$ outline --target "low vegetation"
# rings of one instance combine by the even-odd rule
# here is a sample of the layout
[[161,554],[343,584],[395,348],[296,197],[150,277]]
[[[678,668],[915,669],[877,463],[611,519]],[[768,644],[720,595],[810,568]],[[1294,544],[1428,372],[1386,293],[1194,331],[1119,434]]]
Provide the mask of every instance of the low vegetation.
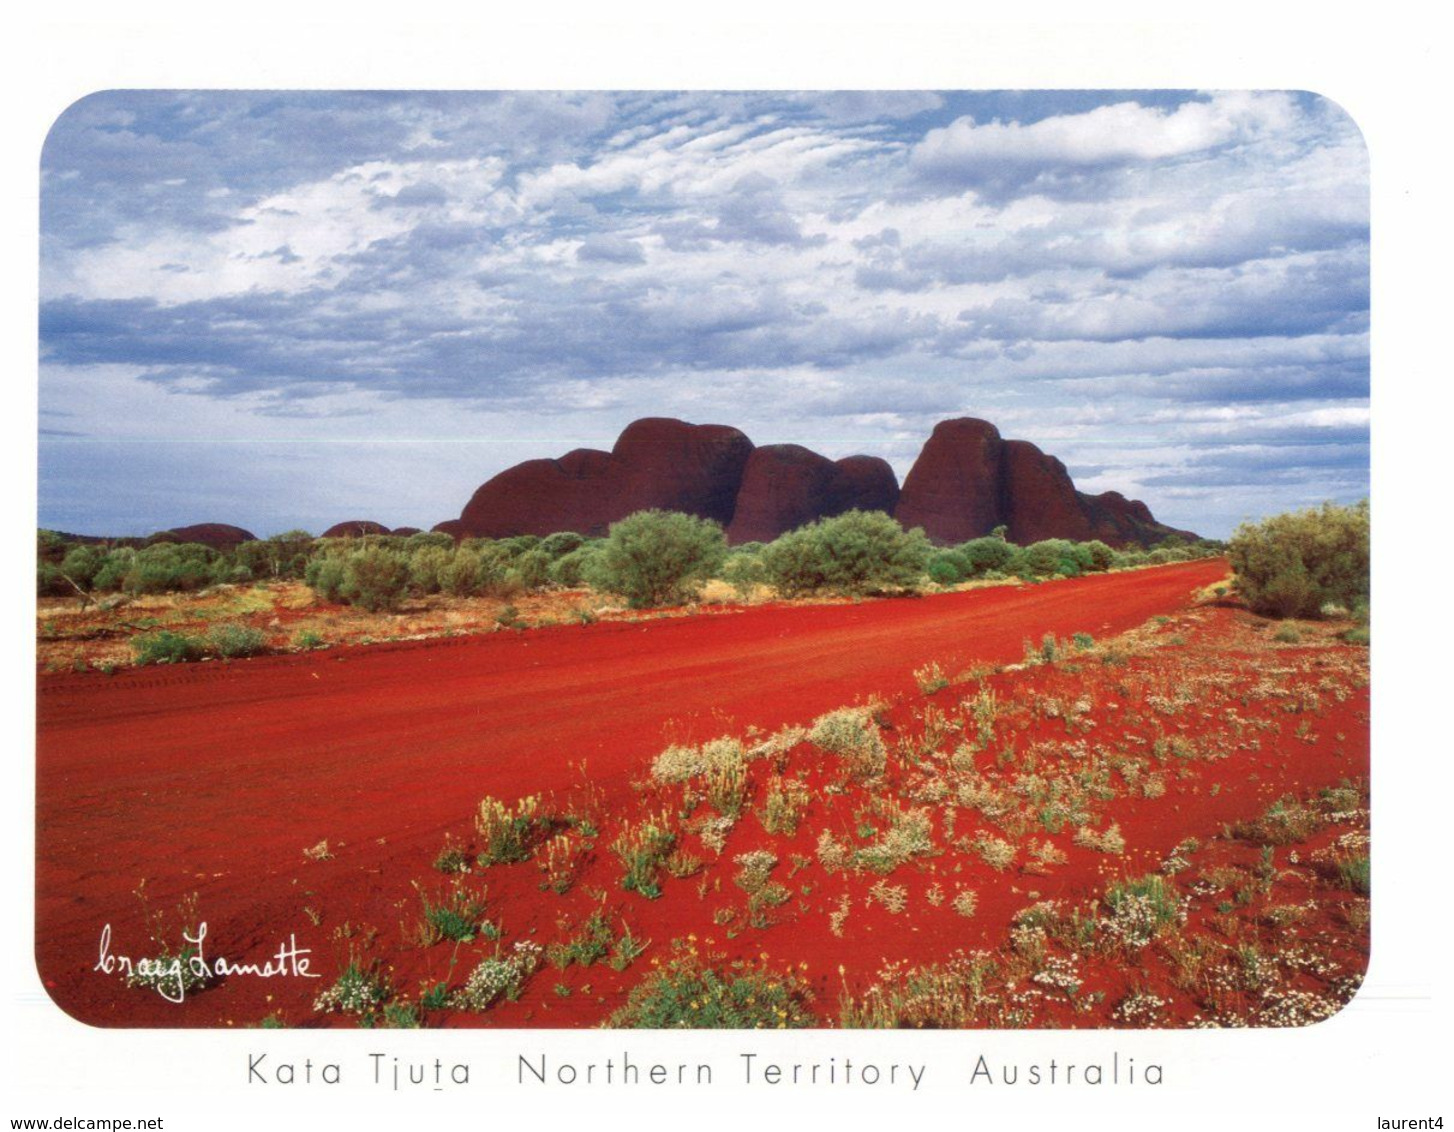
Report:
[[[461,621],[466,632],[518,629],[548,621],[590,625],[603,616],[699,602],[757,602],[770,599],[836,599],[913,593],[1019,579],[1030,582],[1219,553],[1221,544],[1170,539],[1150,550],[1051,539],[1020,547],[1005,540],[1002,531],[949,548],[934,549],[919,530],[906,531],[886,513],[853,511],[801,527],[773,541],[728,548],[720,525],[682,513],[642,511],[613,524],[605,538],[574,533],[457,541],[440,532],[323,539],[295,530],[223,551],[158,535],[149,540],[74,541],[51,531],[38,532],[37,589],[42,599],[41,654],[54,659],[66,638],[76,646],[63,663],[80,670],[101,650],[108,672],[126,661],[128,649],[98,650],[94,643],[113,634],[129,644],[133,663],[152,664],[312,649],[339,642],[340,605],[386,625],[428,619],[419,636],[447,634]],[[292,615],[306,607],[314,621],[289,629],[275,616],[281,601]],[[76,630],[46,632],[48,610],[67,610]],[[920,678],[944,686],[946,675],[930,666]],[[373,634],[357,630],[342,639],[366,644]],[[134,615],[140,608],[161,608],[163,616]],[[472,608],[490,608],[490,615],[461,615]],[[521,614],[527,603],[550,613]]]

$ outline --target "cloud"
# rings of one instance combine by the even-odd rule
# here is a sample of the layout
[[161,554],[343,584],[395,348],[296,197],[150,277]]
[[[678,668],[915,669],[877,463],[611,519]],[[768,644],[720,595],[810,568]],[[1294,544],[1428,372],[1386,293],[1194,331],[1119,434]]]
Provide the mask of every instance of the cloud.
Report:
[[928,133],[911,154],[911,166],[926,178],[966,185],[1043,181],[1041,190],[1052,191],[1058,179],[1072,179],[1076,173],[1116,166],[1184,158],[1236,144],[1246,144],[1287,129],[1295,119],[1296,110],[1289,95],[1235,92],[1215,94],[1203,101],[1189,101],[1170,111],[1127,100],[1075,114],[1051,116],[1026,125],[1013,121],[977,122],[969,115]]
[[[481,452],[503,452],[500,419],[571,422],[571,434],[607,443],[631,417],[659,413],[751,424],[769,438],[886,455],[904,472],[935,419],[961,413],[988,416],[1088,472],[1092,484],[1212,508],[1193,477],[1241,475],[1246,462],[1197,463],[1224,449],[1279,453],[1280,483],[1344,490],[1364,453],[1365,418],[1327,427],[1291,415],[1365,410],[1368,391],[1368,162],[1357,132],[1338,109],[1312,96],[1277,93],[919,92],[558,94],[114,92],[84,100],[61,117],[46,144],[42,167],[42,404],[78,399],[65,429],[110,436],[121,419],[138,439],[221,406],[264,438],[341,429],[359,437],[403,419],[489,421]],[[458,480],[437,485],[436,517],[458,510]],[[134,472],[121,460],[97,481],[118,492]],[[151,407],[149,416],[120,413],[121,391]],[[208,477],[241,485],[220,461]],[[116,396],[90,401],[86,379]],[[1173,518],[1202,530],[1193,512]]]

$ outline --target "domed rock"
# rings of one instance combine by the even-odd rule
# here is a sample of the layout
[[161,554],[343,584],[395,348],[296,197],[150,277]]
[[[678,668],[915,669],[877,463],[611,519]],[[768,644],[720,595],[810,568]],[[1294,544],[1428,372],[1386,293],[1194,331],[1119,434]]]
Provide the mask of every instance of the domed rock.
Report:
[[324,531],[321,537],[326,538],[355,538],[370,535],[390,535],[390,529],[377,522],[366,520],[353,520],[336,524]]
[[833,509],[829,514],[841,513],[848,510],[882,511],[892,515],[900,498],[900,487],[892,467],[883,458],[864,455],[854,455],[836,461],[838,473],[833,486]]
[[220,551],[230,552],[243,542],[256,541],[256,536],[243,528],[223,523],[202,523],[156,532],[147,541],[175,541],[181,543],[198,543]]
[[504,470],[477,489],[459,518],[434,527],[457,537],[504,537],[574,531],[591,537],[606,534],[610,524],[634,512],[654,508],[683,512],[723,523],[730,542],[768,541],[800,525],[856,508],[889,512],[906,528],[921,526],[935,543],[952,544],[981,536],[1004,524],[1011,539],[1025,544],[1047,538],[1100,539],[1116,545],[1153,542],[1175,531],[1156,522],[1144,505],[1112,493],[1092,497],[1076,490],[1063,463],[1027,441],[1005,441],[992,423],[970,417],[939,422],[900,489],[891,466],[878,457],[852,456],[834,462],[797,444],[757,447],[738,429],[720,425],[697,425],[670,418],[644,418],[627,426],[610,452],[579,448],[557,459],[533,459]]
[[727,539],[734,544],[752,541],[769,542],[782,534],[826,515],[848,509],[838,505],[836,490],[841,477],[839,467],[832,461],[800,445],[781,444],[757,447],[747,461]]
[[1012,440],[1003,442],[1002,457],[1003,485],[1001,491],[1009,541],[1024,545],[1050,538],[1062,538],[1083,541],[1095,537],[1079,495],[1063,463],[1027,441]]
[[563,530],[573,530],[589,534],[604,533],[606,524],[621,516],[614,514],[614,500],[619,491],[610,453],[577,449],[560,459],[535,459],[507,468],[477,489],[458,521],[465,537],[503,538],[521,534],[546,535]]
[[579,448],[558,459],[530,460],[501,472],[478,488],[459,519],[467,536],[493,537],[573,531],[592,536],[605,534],[610,524],[636,511],[657,508],[684,512],[730,524],[742,470],[754,446],[739,430],[725,426],[692,424],[668,418],[645,418],[626,427],[610,453]]
[[944,544],[958,543],[985,534],[1006,520],[1001,501],[1003,441],[994,425],[976,418],[958,418],[938,423],[905,480],[894,515],[906,530],[921,526],[932,540]]
[[640,510],[655,508],[678,511],[716,520],[725,526],[731,523],[743,472],[755,445],[738,429],[720,425],[694,425],[672,418],[647,418],[635,421],[624,430],[613,449],[612,458],[622,468],[621,489],[611,521]]

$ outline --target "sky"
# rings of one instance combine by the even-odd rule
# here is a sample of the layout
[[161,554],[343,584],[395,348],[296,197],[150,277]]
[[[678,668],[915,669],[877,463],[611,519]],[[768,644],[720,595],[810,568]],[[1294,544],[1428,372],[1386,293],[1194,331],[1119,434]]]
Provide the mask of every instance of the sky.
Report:
[[79,534],[135,535],[202,521],[235,523],[261,535],[361,518],[425,528],[457,516],[478,484],[517,461],[610,444],[629,421],[648,415],[738,426],[757,444],[801,443],[834,459],[859,452],[886,457],[902,480],[937,420],[976,415],[1062,459],[1080,489],[1143,498],[1163,523],[1223,538],[1246,519],[1369,493],[1369,159],[1356,125],[1334,104],[1312,94],[1281,92],[382,93],[113,91],[80,100],[53,125],[41,159],[39,523]]

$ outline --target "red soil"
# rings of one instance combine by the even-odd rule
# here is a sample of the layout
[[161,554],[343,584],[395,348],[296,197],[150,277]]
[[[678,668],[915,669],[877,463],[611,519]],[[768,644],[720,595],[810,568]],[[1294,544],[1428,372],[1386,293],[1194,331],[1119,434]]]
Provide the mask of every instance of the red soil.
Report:
[[[584,626],[128,672],[40,678],[37,757],[37,961],[49,993],[72,1015],[99,1025],[248,1025],[276,1010],[292,1025],[339,1020],[312,1015],[309,1005],[356,948],[372,948],[409,998],[423,982],[461,981],[483,950],[472,943],[450,972],[451,945],[409,949],[398,938],[420,910],[414,880],[436,895],[445,884],[429,867],[447,832],[468,843],[478,800],[541,794],[592,806],[612,826],[568,899],[540,894],[535,864],[490,868],[470,879],[489,888],[489,914],[511,939],[557,939],[556,917],[580,918],[597,903],[586,889],[606,890],[615,923],[623,917],[665,957],[667,942],[709,922],[692,880],[668,881],[682,896],[650,902],[619,890],[619,869],[607,850],[618,815],[638,816],[643,804],[633,788],[663,746],[801,722],[871,695],[916,698],[912,670],[934,660],[946,670],[1018,660],[1025,640],[1087,631],[1100,640],[1187,605],[1192,592],[1225,576],[1225,562],[1205,561],[1058,583],[846,606],[757,608],[734,615]],[[1060,878],[1018,878],[995,898],[983,881],[977,918],[892,916],[855,907],[849,939],[834,938],[816,913],[769,932],[716,933],[713,943],[737,955],[813,959],[812,979],[830,1019],[842,962],[862,985],[886,957],[928,961],[1000,934],[1028,888],[1049,896],[1087,880],[1078,867]],[[312,952],[320,980],[233,978],[176,1006],[94,970],[102,925],[112,925],[112,951],[137,957],[155,953],[135,889],[143,881],[150,911],[165,914],[195,891],[210,955],[261,963],[291,934]],[[1235,768],[1214,800],[1197,790],[1195,821],[1173,798],[1114,810],[1143,871],[1186,834],[1212,835],[1222,822],[1254,815],[1280,790],[1327,784],[1366,768],[1366,725],[1339,704],[1337,757],[1266,757]],[[479,1017],[505,1025],[578,1025],[599,1023],[646,968],[642,959],[623,975],[603,966],[537,974],[523,999]],[[756,819],[743,818],[722,862],[763,840]],[[811,838],[774,844],[785,880],[789,852],[812,854]],[[901,870],[890,879],[919,891],[935,879]],[[333,858],[305,861],[302,851],[326,838]],[[552,996],[557,976],[571,996]]]

